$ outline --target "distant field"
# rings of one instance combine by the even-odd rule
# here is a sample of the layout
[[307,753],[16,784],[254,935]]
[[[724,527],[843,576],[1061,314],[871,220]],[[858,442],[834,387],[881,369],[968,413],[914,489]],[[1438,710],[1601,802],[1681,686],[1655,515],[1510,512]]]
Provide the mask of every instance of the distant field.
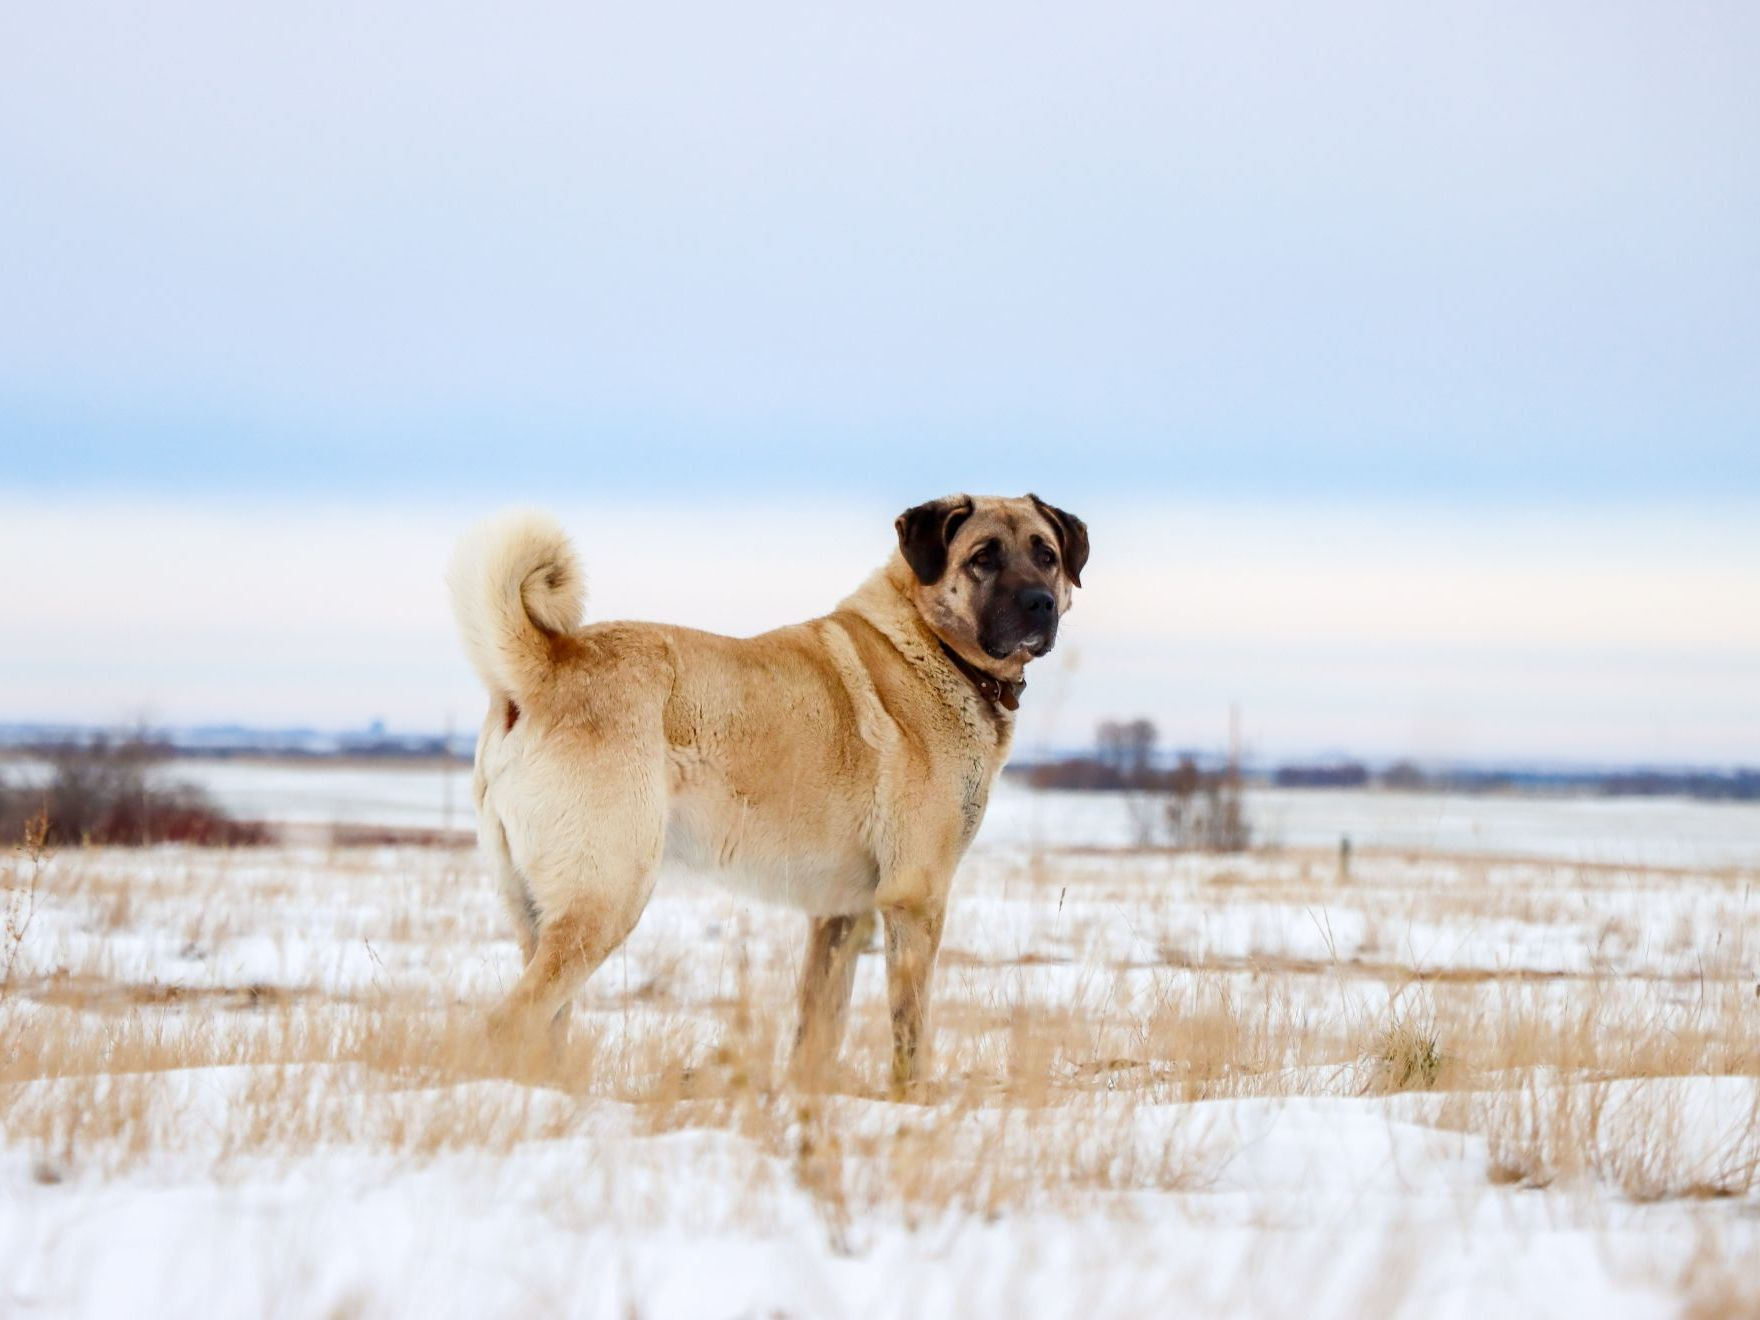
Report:
[[[583,993],[561,1058],[514,1077],[495,1074],[482,1047],[480,1015],[518,970],[492,884],[470,851],[412,847],[68,852],[0,869],[11,934],[0,947],[0,1286],[11,1310],[74,1315],[1051,1315],[1749,1315],[1760,1311],[1760,818],[1754,807],[1315,792],[1255,794],[1255,820],[1281,847],[1233,858],[1134,851],[1123,803],[1003,787],[957,887],[936,994],[938,1085],[902,1103],[884,1092],[883,972],[877,952],[862,959],[844,1076],[829,1094],[800,1093],[782,1079],[803,921],[680,878]],[[437,773],[181,764],[244,815],[433,827],[445,823]],[[468,824],[468,779],[457,774],[453,825]],[[1357,846],[1341,874],[1338,835]]]
[[[1247,805],[1257,841],[1266,848],[1335,849],[1347,836],[1355,849],[1522,855],[1623,865],[1760,866],[1760,803],[1712,803],[1686,799],[1570,797],[1392,792],[1372,789],[1247,790]],[[475,829],[468,767],[438,763],[394,765],[190,760],[169,762],[163,773],[202,785],[239,818],[310,824],[373,825],[422,830]],[[1034,793],[1010,778],[997,783],[979,846],[1128,847],[1135,843],[1137,812],[1124,794]]]

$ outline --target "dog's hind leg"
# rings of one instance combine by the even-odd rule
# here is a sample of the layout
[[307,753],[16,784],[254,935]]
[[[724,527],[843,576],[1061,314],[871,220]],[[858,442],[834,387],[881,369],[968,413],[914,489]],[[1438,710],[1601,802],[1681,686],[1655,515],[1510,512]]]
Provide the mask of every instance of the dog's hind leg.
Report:
[[588,890],[560,910],[545,915],[540,921],[534,950],[518,982],[491,1015],[490,1030],[496,1041],[524,1050],[547,1027],[559,1030],[571,995],[626,938],[640,914],[643,904],[610,903]]
[[799,1022],[794,1048],[793,1069],[797,1080],[804,1085],[819,1085],[837,1058],[859,956],[872,935],[876,916],[871,912],[863,914],[810,918],[807,954],[799,989]]
[[619,783],[609,774],[601,777],[599,791],[588,800],[577,800],[576,813],[547,836],[545,853],[519,858],[528,901],[536,917],[536,941],[521,977],[491,1016],[491,1034],[501,1042],[521,1047],[555,1021],[581,983],[622,943],[636,924],[652,891],[662,850],[665,808],[662,783],[625,774]]
[[538,942],[540,917],[536,902],[525,879],[513,862],[504,838],[497,827],[494,849],[498,886],[509,915],[521,951],[522,965],[531,961]]
[[[520,947],[522,966],[529,966],[535,957],[540,940],[542,921],[535,899],[524,878],[511,863],[511,859],[505,859],[501,874],[501,887]],[[560,1049],[566,1038],[568,1024],[572,1011],[572,1003],[566,1000],[551,1017],[549,1025],[553,1048]]]
[[[513,861],[502,830],[497,822],[492,828],[490,839],[496,865],[498,884],[520,948],[522,968],[532,962],[538,946],[541,926],[541,915],[531,888]],[[567,1026],[573,1005],[565,1001],[550,1020],[551,1044],[558,1049],[566,1037]]]
[[[498,887],[506,907],[520,950],[522,968],[531,964],[537,952],[542,922],[536,900],[525,878],[513,861],[503,832],[497,821],[486,832],[496,868]],[[572,1004],[565,1002],[551,1017],[549,1025],[552,1049],[559,1051],[566,1037]]]

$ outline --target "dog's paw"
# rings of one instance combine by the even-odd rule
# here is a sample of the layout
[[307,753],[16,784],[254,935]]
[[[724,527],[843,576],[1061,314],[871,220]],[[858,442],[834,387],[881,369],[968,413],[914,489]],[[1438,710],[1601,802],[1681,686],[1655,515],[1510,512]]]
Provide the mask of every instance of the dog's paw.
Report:
[[940,1104],[952,1094],[952,1087],[942,1079],[919,1077],[905,1080],[893,1079],[887,1098],[896,1103],[930,1106]]

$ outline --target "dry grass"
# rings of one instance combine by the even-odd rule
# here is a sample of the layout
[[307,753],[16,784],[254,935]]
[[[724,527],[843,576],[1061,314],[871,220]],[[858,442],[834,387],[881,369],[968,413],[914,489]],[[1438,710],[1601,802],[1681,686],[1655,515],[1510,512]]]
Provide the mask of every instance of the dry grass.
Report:
[[[467,853],[412,848],[19,854],[4,872],[8,946],[0,946],[0,1127],[46,1180],[116,1172],[181,1154],[228,1171],[342,1147],[417,1162],[460,1151],[499,1156],[533,1143],[711,1133],[744,1143],[734,1203],[746,1223],[786,1195],[808,1197],[836,1243],[875,1214],[913,1224],[1058,1206],[1132,1213],[1134,1192],[1203,1192],[1237,1152],[1192,1121],[1204,1100],[1336,1096],[1482,1142],[1486,1187],[1599,1188],[1634,1202],[1753,1196],[1760,1187],[1760,1025],[1750,954],[1760,930],[1745,883],[1725,876],[1650,878],[1549,865],[1357,858],[1349,885],[1304,858],[1045,857],[991,863],[952,925],[937,993],[936,1081],[903,1106],[886,1097],[886,1019],[870,974],[860,984],[840,1073],[803,1088],[787,1078],[797,920],[713,900],[677,900],[599,973],[551,1055],[511,1061],[489,1045],[481,1012],[515,970],[491,887]],[[1715,933],[1712,948],[1672,928],[1596,953],[1598,932],[1646,892]],[[1699,1315],[1729,1313],[1748,1292],[1711,1254],[1680,1285]],[[1726,1079],[1713,1116],[1687,1079]]]
[[12,869],[6,891],[4,912],[0,919],[0,1001],[10,993],[26,937],[35,918],[42,887],[43,872],[51,854],[47,844],[48,820],[45,813],[40,812],[26,821],[21,842],[17,846],[18,861]]

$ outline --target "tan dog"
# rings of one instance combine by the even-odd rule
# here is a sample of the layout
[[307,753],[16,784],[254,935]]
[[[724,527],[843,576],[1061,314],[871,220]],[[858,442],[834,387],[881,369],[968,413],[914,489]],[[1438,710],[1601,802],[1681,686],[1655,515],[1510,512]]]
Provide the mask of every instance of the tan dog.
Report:
[[809,913],[810,937],[801,985],[796,1064],[817,1068],[835,1059],[859,953],[877,910],[885,919],[895,1084],[909,1084],[923,1067],[928,989],[954,870],[981,822],[992,780],[1007,757],[1026,664],[1049,650],[1089,553],[1082,521],[1037,499],[953,496],[916,507],[897,518],[898,553],[830,615],[742,640],[654,623],[581,624],[584,582],[572,547],[554,522],[539,514],[514,514],[481,526],[458,547],[448,579],[467,654],[492,694],[473,777],[481,832],[515,919],[527,967],[492,1022],[497,1033],[521,1035],[558,1017],[577,986],[627,937],[647,904],[663,853],[719,872],[733,885]]

